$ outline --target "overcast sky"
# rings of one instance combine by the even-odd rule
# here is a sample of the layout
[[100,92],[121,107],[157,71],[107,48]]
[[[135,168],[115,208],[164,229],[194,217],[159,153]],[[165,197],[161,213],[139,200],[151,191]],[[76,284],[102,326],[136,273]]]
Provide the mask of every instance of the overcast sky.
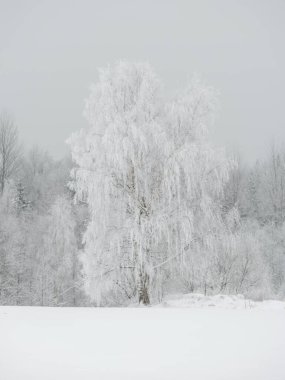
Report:
[[220,91],[220,110],[212,135],[217,144],[238,148],[245,160],[252,162],[257,158],[264,157],[272,141],[285,141],[285,63],[285,0],[279,0],[197,0],[173,1],[161,0],[104,0],[98,1],[72,0],[0,0],[0,108],[10,111],[17,123],[22,138],[27,146],[37,144],[47,149],[58,158],[66,152],[65,140],[73,132],[87,124],[82,115],[84,100],[88,95],[89,85],[97,79],[97,68],[122,59],[133,61],[146,61],[152,64],[169,93],[175,93],[195,73]]

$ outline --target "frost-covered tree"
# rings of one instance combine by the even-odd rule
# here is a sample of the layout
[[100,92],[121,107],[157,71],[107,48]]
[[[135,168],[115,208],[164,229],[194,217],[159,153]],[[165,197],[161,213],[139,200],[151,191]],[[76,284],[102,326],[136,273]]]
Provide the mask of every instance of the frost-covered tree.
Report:
[[263,168],[262,189],[263,201],[265,208],[262,213],[266,214],[266,220],[272,221],[277,225],[282,225],[285,219],[285,153],[283,149],[278,149],[274,146],[272,146],[270,156],[268,160],[264,163]]
[[46,214],[58,196],[63,196],[69,191],[67,185],[69,179],[69,175],[71,167],[71,160],[68,156],[60,160],[55,160],[46,152],[37,147],[33,147],[26,155],[22,163],[21,172],[19,178],[26,194],[26,199],[30,206],[37,213]]
[[222,201],[223,205],[224,211],[227,212],[234,208],[236,208],[240,211],[242,207],[242,193],[244,189],[243,183],[244,181],[244,169],[242,164],[240,155],[236,151],[232,155],[235,166],[231,168],[229,175],[229,180],[228,180],[224,190],[224,197]]
[[22,214],[23,212],[27,211],[27,210],[29,206],[29,201],[27,201],[27,197],[25,189],[21,181],[19,181],[16,187],[16,197],[15,202],[18,215]]
[[215,104],[214,91],[201,85],[196,79],[173,101],[166,104],[161,100],[159,82],[149,65],[120,62],[116,65],[100,71],[99,83],[92,87],[91,93],[86,102],[85,114],[91,126],[69,138],[73,159],[77,167],[72,171],[73,184],[77,199],[87,202],[89,209],[89,222],[84,238],[85,245],[83,259],[87,291],[97,303],[113,289],[131,299],[135,294],[139,302],[149,304],[150,298],[159,296],[166,281],[185,269],[188,256],[199,249],[210,252],[212,238],[223,225],[218,199],[221,194],[231,165],[222,151],[216,149],[208,140],[207,127],[211,121]]
[[76,305],[77,269],[78,262],[77,257],[77,247],[75,233],[75,222],[70,201],[60,195],[52,206],[48,215],[42,222],[42,225],[45,229],[42,239],[42,247],[38,247],[37,261],[38,272],[37,270],[38,295],[39,303],[43,305],[51,305],[55,306],[60,305]]
[[28,249],[27,243],[29,236],[31,223],[30,225],[29,215],[26,214],[24,208],[19,209],[18,196],[18,188],[12,181],[6,182],[4,190],[0,199],[0,253],[0,296],[1,302],[8,304],[14,304],[21,305],[26,304],[31,304],[31,284],[32,278],[31,271],[33,268],[33,261],[31,253]]
[[246,177],[245,184],[243,188],[242,207],[242,212],[245,217],[257,220],[259,221],[266,220],[266,209],[262,208],[262,199],[265,200],[264,195],[262,195],[262,171],[260,166],[258,162],[249,170]]
[[276,227],[275,223],[271,222],[262,227],[256,227],[256,237],[258,238],[259,244],[263,254],[264,260],[266,264],[269,280],[270,286],[268,289],[270,292],[270,297],[276,297],[284,298],[285,294],[285,237],[285,224]]
[[0,191],[2,195],[6,182],[14,176],[18,172],[21,162],[20,160],[21,156],[21,148],[19,144],[18,137],[18,130],[9,114],[3,111],[0,115]]

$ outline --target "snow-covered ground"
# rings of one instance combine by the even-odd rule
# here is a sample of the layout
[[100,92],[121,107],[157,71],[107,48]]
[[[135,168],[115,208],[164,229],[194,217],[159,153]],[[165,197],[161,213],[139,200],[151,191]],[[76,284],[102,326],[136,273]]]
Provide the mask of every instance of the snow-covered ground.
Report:
[[0,307],[0,380],[7,380],[130,380],[166,380],[170,379],[181,380],[285,380],[285,303],[273,301],[257,304],[246,301],[241,297],[205,297],[197,295],[180,297],[171,297],[162,304],[166,307],[112,309],[108,308],[60,308]]
[[181,294],[169,296],[157,307],[172,307],[189,308],[187,307],[196,308],[210,308],[233,309],[247,309],[270,310],[285,310],[285,302],[281,301],[273,300],[268,300],[260,302],[253,301],[248,299],[245,299],[243,295],[225,295],[205,296],[202,294],[192,293],[187,294]]

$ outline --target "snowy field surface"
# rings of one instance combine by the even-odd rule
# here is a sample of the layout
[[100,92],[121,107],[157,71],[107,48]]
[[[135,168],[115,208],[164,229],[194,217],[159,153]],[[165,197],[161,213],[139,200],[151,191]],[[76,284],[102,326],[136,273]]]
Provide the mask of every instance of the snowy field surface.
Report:
[[271,301],[256,303],[246,301],[241,297],[204,297],[200,295],[186,295],[167,299],[160,307],[144,308],[62,308],[20,307],[0,307],[0,380],[7,380],[142,380],[171,380],[285,380],[285,307],[283,302]]
[[245,299],[243,295],[231,296],[226,295],[204,296],[203,294],[189,293],[190,294],[185,294],[170,296],[166,297],[165,301],[161,303],[158,307],[174,307],[189,308],[187,307],[196,308],[210,308],[235,309],[248,309],[271,310],[285,310],[285,302],[281,301],[273,300],[268,300],[260,302],[256,302],[248,299]]

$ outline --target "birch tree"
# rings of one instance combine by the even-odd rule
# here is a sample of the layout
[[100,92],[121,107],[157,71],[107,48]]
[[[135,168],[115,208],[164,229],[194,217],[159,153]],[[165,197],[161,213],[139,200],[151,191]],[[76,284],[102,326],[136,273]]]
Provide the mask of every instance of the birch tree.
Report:
[[76,166],[72,172],[72,184],[78,200],[85,201],[89,208],[89,221],[84,238],[85,247],[83,257],[86,290],[98,304],[110,290],[124,290],[129,296],[136,295],[138,301],[146,305],[159,293],[166,277],[174,276],[176,272],[185,269],[186,258],[200,243],[207,247],[207,236],[213,234],[222,223],[220,208],[214,201],[221,194],[231,164],[222,151],[218,150],[209,143],[206,126],[211,122],[215,105],[215,91],[200,85],[198,81],[193,81],[180,96],[166,104],[162,101],[159,81],[149,65],[121,62],[114,66],[99,71],[99,84],[93,86],[86,102],[85,114],[90,124],[89,128],[76,133],[69,139],[73,160]]

